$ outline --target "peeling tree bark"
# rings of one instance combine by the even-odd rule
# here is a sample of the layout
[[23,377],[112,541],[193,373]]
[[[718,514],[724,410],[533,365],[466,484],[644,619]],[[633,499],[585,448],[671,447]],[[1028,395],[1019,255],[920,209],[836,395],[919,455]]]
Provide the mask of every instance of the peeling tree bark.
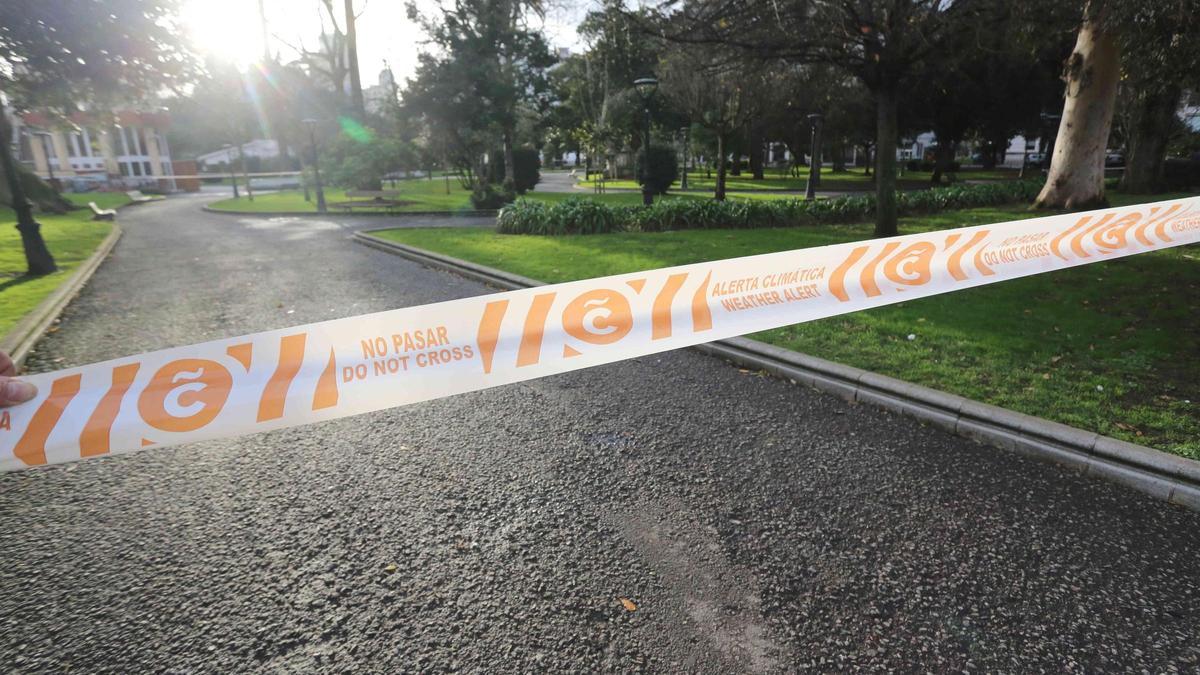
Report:
[[1096,21],[1086,20],[1081,27],[1073,53],[1068,59],[1064,75],[1067,86],[1064,106],[1047,181],[1034,204],[1038,208],[1089,209],[1108,205],[1104,193],[1104,163],[1114,110],[1119,74],[1119,47],[1114,35],[1102,31]]

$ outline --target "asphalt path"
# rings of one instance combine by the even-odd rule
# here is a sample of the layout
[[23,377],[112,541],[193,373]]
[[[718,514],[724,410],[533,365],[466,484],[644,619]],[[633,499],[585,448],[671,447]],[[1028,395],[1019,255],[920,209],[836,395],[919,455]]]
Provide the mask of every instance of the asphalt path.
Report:
[[[444,671],[776,672],[853,670],[1050,672],[1197,671],[1200,660],[1200,517],[1128,490],[966,441],[901,417],[746,371],[695,352],[680,351],[308,427],[0,475],[0,667],[7,672],[367,672]],[[180,198],[120,212],[125,237],[30,360],[31,369],[46,370],[238,334],[485,293],[487,288],[350,242],[351,225],[311,219],[264,219],[202,213],[196,198]]]

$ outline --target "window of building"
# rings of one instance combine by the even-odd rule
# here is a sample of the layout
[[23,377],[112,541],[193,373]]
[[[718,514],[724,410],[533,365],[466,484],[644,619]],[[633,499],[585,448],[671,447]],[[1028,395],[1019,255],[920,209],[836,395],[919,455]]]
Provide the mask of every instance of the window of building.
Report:
[[124,127],[114,126],[111,131],[114,145],[115,143],[114,151],[122,156],[127,156],[130,154],[128,142],[126,136]]
[[25,162],[33,162],[32,145],[33,139],[26,132],[19,135],[18,157],[18,161]]
[[90,157],[95,158],[99,158],[103,156],[102,149],[100,143],[100,132],[88,129],[84,129],[83,134],[85,141],[85,154]]
[[152,167],[149,161],[142,162],[144,170],[144,175],[148,176],[153,175]]
[[121,175],[127,177],[131,175],[130,166],[128,162],[120,162],[119,165]]
[[142,176],[142,167],[140,163],[136,162],[131,163],[132,168],[133,176],[138,177]]
[[47,158],[48,162],[57,166],[59,162],[59,159],[55,150],[51,137],[40,133],[39,138],[43,148],[44,153]]

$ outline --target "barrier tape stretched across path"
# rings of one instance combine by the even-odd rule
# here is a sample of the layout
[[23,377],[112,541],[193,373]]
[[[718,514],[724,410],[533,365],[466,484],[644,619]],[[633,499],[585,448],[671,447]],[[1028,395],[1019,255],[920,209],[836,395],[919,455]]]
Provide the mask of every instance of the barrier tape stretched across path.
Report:
[[0,412],[0,470],[10,470],[221,437],[228,437],[342,417],[550,375],[782,326],[1044,272],[1200,241],[1200,196],[1186,199],[716,261],[514,291],[359,316],[170,349],[24,378],[40,387],[37,399]]

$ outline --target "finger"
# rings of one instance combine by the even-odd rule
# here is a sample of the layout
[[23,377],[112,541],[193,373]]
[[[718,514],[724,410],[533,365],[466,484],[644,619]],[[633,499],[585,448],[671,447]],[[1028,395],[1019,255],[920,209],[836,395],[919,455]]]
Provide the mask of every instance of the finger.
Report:
[[17,373],[15,364],[8,354],[0,351],[0,376],[15,376]]
[[35,397],[37,393],[36,387],[29,383],[13,379],[0,378],[0,406],[7,406],[25,402]]

